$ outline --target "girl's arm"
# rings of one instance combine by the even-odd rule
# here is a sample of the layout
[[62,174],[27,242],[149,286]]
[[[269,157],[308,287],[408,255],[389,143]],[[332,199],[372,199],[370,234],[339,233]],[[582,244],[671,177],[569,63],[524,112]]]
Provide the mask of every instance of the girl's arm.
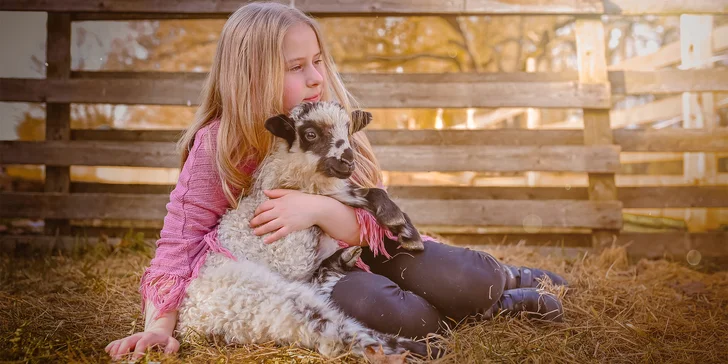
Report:
[[350,245],[367,246],[367,241],[361,239],[361,232],[355,208],[345,205],[337,200],[326,196],[315,196],[319,198],[319,209],[315,220],[317,225],[328,235],[335,239],[343,241]]
[[145,330],[114,341],[107,345],[106,350],[113,358],[118,358],[133,352],[133,359],[142,356],[147,349],[155,345],[163,346],[166,353],[176,352],[179,348],[179,343],[173,336],[178,317],[178,307],[184,297],[189,280],[196,272],[197,262],[205,256],[192,252],[206,252],[199,247],[207,245],[214,249],[214,229],[219,218],[229,206],[222,191],[222,187],[214,163],[215,145],[207,142],[216,140],[217,122],[197,131],[193,146],[188,157],[183,166],[175,189],[171,192],[163,227],[156,245],[155,256],[142,276],[140,284],[141,301],[145,322]]
[[177,318],[177,311],[169,311],[156,318],[158,312],[154,305],[150,302],[145,302],[145,309],[146,313],[145,324],[145,330],[121,339],[113,341],[106,346],[105,351],[111,356],[112,360],[119,360],[132,350],[131,360],[137,360],[143,356],[148,348],[157,345],[163,347],[165,353],[173,353],[178,351],[180,346],[179,342],[173,337],[173,333]]
[[288,189],[265,190],[264,193],[271,199],[264,202],[258,206],[250,223],[256,235],[260,236],[271,233],[264,241],[270,244],[286,236],[292,232],[308,228],[317,224],[325,232],[334,239],[342,241],[350,245],[361,245],[367,242],[362,242],[356,209],[347,206],[332,198],[320,195],[310,194]]
[[375,255],[381,254],[390,257],[384,246],[384,238],[397,239],[392,233],[380,226],[373,215],[364,209],[350,207],[332,198],[319,195],[303,193],[299,191],[284,189],[277,189],[263,192],[271,199],[264,202],[258,206],[250,223],[256,235],[260,236],[270,233],[264,241],[269,244],[281,239],[292,232],[308,228],[316,224],[330,236],[349,245],[368,246]]
[[150,302],[145,302],[146,311],[145,320],[145,332],[157,332],[172,336],[177,320],[178,310],[172,310],[164,313],[159,317],[157,317],[159,311],[155,308],[153,303],[149,301]]

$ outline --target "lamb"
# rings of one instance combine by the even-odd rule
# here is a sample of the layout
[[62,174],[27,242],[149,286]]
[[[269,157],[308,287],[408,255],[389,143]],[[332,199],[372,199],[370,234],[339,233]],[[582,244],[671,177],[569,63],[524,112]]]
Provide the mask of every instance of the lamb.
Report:
[[368,329],[333,306],[329,299],[331,289],[359,254],[355,248],[337,250],[338,244],[316,227],[292,233],[272,245],[264,244],[261,237],[254,235],[248,223],[258,205],[268,198],[262,193],[263,189],[288,188],[331,196],[352,206],[364,208],[371,212],[381,224],[394,232],[405,249],[422,249],[421,238],[407,216],[379,189],[353,188],[346,180],[354,170],[353,151],[349,143],[349,130],[359,131],[371,121],[371,114],[356,110],[350,116],[337,103],[321,102],[303,104],[292,111],[290,115],[278,115],[267,120],[266,128],[279,138],[272,153],[263,162],[254,176],[255,182],[249,194],[239,202],[238,208],[227,212],[220,221],[218,237],[221,246],[229,251],[234,260],[218,251],[210,251],[197,277],[190,284],[179,311],[179,330],[192,329],[204,334],[222,336],[227,343],[258,343],[272,340],[281,344],[297,343],[332,358],[349,350],[360,356],[375,347],[381,347],[386,355],[411,352],[427,357],[427,345],[410,340],[387,335]]
[[305,192],[330,196],[350,206],[364,208],[373,214],[380,224],[396,235],[402,247],[409,250],[423,250],[421,237],[409,218],[388,196],[384,190],[377,188],[354,188],[348,180],[354,169],[354,154],[349,142],[350,128],[353,134],[370,124],[371,114],[357,109],[349,116],[339,104],[332,102],[303,103],[289,114],[269,118],[265,127],[278,138],[273,152],[264,160],[254,176],[254,183],[249,194],[239,202],[238,208],[227,213],[221,219],[218,234],[220,242],[235,255],[262,263],[286,278],[297,281],[308,281],[321,260],[338,248],[337,243],[316,227],[293,233],[273,244],[262,244],[263,237],[255,236],[249,226],[249,222],[258,206],[268,199],[262,190],[280,188],[296,189]]

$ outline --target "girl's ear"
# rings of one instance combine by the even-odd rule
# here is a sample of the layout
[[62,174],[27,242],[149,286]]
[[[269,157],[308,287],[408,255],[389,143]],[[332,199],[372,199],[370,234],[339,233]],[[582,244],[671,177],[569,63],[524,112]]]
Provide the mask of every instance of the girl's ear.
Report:
[[361,110],[354,110],[351,115],[353,129],[352,132],[353,133],[357,132],[363,129],[371,122],[372,118],[372,113]]
[[294,122],[291,118],[284,114],[280,114],[270,118],[266,120],[265,124],[265,128],[269,131],[274,135],[283,139],[287,141],[289,145],[289,148],[292,147],[296,137],[295,133]]

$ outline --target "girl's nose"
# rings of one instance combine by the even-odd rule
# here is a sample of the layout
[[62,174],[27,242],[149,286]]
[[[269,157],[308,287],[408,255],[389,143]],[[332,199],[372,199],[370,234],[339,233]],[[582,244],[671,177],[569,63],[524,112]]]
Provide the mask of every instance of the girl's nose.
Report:
[[323,78],[320,72],[314,67],[309,67],[309,71],[307,75],[307,86],[310,87],[315,87],[319,86],[323,81]]

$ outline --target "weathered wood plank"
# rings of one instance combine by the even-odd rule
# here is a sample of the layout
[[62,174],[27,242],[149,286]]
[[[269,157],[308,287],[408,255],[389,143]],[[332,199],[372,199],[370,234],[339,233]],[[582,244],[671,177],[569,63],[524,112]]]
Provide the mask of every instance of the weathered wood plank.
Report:
[[71,131],[71,140],[86,140],[109,141],[147,142],[167,142],[174,143],[178,141],[184,130],[140,130],[118,129],[106,130],[84,129],[75,129]]
[[[662,70],[654,72],[614,71],[609,73],[610,86],[597,83],[579,83],[575,72],[546,73],[463,73],[441,74],[347,74],[341,75],[351,91],[366,107],[394,108],[399,107],[484,107],[609,108],[609,92],[616,94],[661,94],[694,91],[728,91],[728,71],[716,69],[712,70]],[[199,73],[124,72],[74,72],[69,80],[18,79],[10,78],[0,79],[0,100],[22,102],[101,103],[177,105],[197,105],[200,90],[207,74]]]
[[662,120],[668,120],[681,115],[682,109],[680,96],[670,96],[645,104],[626,109],[620,109],[611,111],[612,127],[614,129],[621,128],[632,125],[637,125],[654,122]]
[[[447,209],[442,209],[442,202],[435,200],[402,199],[397,201],[403,210],[407,212],[416,224],[481,225],[522,226],[524,222],[532,220],[543,227],[587,227],[618,228],[622,225],[621,202],[615,201],[598,202],[561,200],[539,201],[471,200],[452,200],[447,203]],[[164,195],[80,194],[11,193],[0,193],[0,217],[26,217],[82,219],[132,219],[151,220],[164,218],[169,197]]]
[[[680,17],[680,36],[682,61],[681,66],[689,68],[713,68],[712,40],[714,19],[710,16],[685,15]],[[716,112],[716,101],[713,93],[682,93],[682,127],[686,129],[696,128],[711,131],[720,128],[720,118]],[[717,172],[717,159],[715,154],[691,153],[685,153],[683,160],[683,172],[686,183],[700,185],[713,182],[716,178]],[[685,210],[685,218],[689,231],[703,231],[720,226],[718,211],[702,209]]]
[[728,69],[695,69],[693,70],[669,70],[647,71],[615,71],[609,72],[609,79],[613,94],[625,94],[629,95],[648,94],[666,94],[686,92],[728,91]]
[[586,188],[573,188],[567,189],[559,187],[498,187],[442,186],[388,186],[387,191],[390,196],[401,199],[424,199],[439,200],[444,204],[441,208],[445,209],[445,204],[450,200],[549,200],[553,199],[560,200],[587,200],[588,196]]
[[[442,201],[440,209],[447,209],[448,200],[477,199],[490,200],[589,200],[587,187],[572,187],[568,188],[558,187],[452,187],[430,186],[392,186],[387,189],[391,196],[404,199],[429,199]],[[703,207],[715,208],[728,207],[728,187],[722,186],[682,186],[678,187],[621,187],[617,189],[617,199],[623,202],[623,208],[670,208]]]
[[179,167],[180,160],[172,144],[163,142],[138,142],[134,143],[120,142],[82,141],[65,142],[59,141],[42,142],[8,141],[0,141],[0,164],[42,164],[56,166],[82,165],[91,166],[125,166],[148,167],[165,167],[172,168]]
[[[647,14],[676,15],[684,13],[712,13],[723,14],[728,13],[728,6],[724,0],[696,0],[689,2],[680,0],[593,0],[452,0],[445,2],[437,0],[412,0],[405,2],[394,0],[362,1],[344,0],[297,0],[292,2],[287,0],[277,0],[285,4],[293,4],[303,11],[315,14],[370,15],[420,15],[440,13],[466,15],[499,14],[605,14],[638,15]],[[162,13],[185,14],[207,17],[212,15],[229,14],[248,1],[218,0],[213,1],[183,0],[172,1],[156,0],[141,2],[137,0],[103,0],[90,2],[82,0],[5,0],[0,3],[0,10],[111,13]]]
[[[629,232],[620,234],[617,243],[625,246],[630,257],[637,258],[658,258],[667,257],[683,259],[690,250],[699,251],[703,259],[725,259],[728,255],[728,232],[694,233],[634,233]],[[578,256],[583,255],[590,241],[590,234],[518,234],[490,233],[488,234],[439,234],[443,242],[454,245],[471,246],[475,248],[504,245],[515,245],[523,242],[530,248],[544,255],[549,254],[557,255],[564,254]],[[101,241],[93,231],[87,236],[66,236],[0,235],[0,250],[14,255],[31,254],[51,254],[56,251],[69,252],[82,247],[98,244],[118,244],[121,238],[105,238]],[[153,247],[157,233],[144,234],[146,243]],[[120,237],[124,232],[113,234]],[[98,232],[107,232],[107,230],[98,230]]]
[[722,208],[728,207],[728,187],[724,186],[682,186],[680,187],[671,186],[667,187],[621,187],[617,189],[618,199],[624,202],[624,208],[687,208],[691,207]]
[[[584,145],[583,130],[533,130],[502,129],[498,130],[371,130],[365,131],[372,145],[510,145],[514,146],[537,145]],[[620,145],[622,152],[684,152],[689,151],[722,152],[728,151],[728,130],[717,129],[711,132],[685,129],[662,129],[658,130],[613,130],[615,144]]]
[[176,185],[158,184],[114,184],[104,183],[82,182],[75,182],[71,184],[71,193],[98,193],[121,194],[158,194],[169,195],[174,189]]
[[[690,250],[697,250],[703,258],[719,258],[724,259],[728,257],[728,232],[690,233],[677,232],[651,233],[622,232],[617,238],[616,245],[625,247],[629,256],[636,258],[645,258],[652,259],[665,257],[683,259]],[[552,246],[556,255],[562,247],[581,247],[588,246],[591,236],[587,234],[441,234],[446,242],[454,245],[477,246],[486,244],[495,245],[515,245],[524,242],[529,246]]]
[[556,247],[586,248],[591,246],[591,235],[584,233],[539,233],[535,234],[523,233],[487,233],[483,234],[473,233],[442,233],[436,232],[433,234],[445,243],[458,246],[470,246],[475,247],[487,245],[495,246],[524,244],[530,247],[541,246],[547,246],[559,249]]
[[143,79],[80,79],[58,80],[28,79],[1,79],[0,84],[0,100],[11,101],[68,103],[101,103],[124,104],[177,105],[197,105],[200,91],[202,86],[201,82],[172,79],[147,80]]
[[[374,150],[384,170],[413,171],[520,171],[527,170],[544,171],[613,172],[619,169],[619,146],[586,147],[582,146],[450,146],[446,147],[424,146],[375,146]],[[9,141],[1,141],[0,146],[0,164],[90,165],[114,166],[156,167],[179,168],[179,159],[171,143],[161,142],[113,142],[105,141],[41,142]]]
[[599,173],[615,172],[619,167],[619,162],[614,160],[619,156],[619,146],[603,146],[588,148],[581,146],[450,146],[443,147],[427,146],[374,146],[374,150],[381,165],[384,170],[401,171],[558,171],[601,172]]
[[629,152],[627,153],[622,153],[620,156],[620,161],[622,165],[629,164],[659,163],[668,162],[681,162],[683,158],[683,153],[635,153]]
[[[623,70],[646,71],[651,71],[665,67],[676,65],[681,62],[681,41],[676,41],[665,45],[655,52],[646,55],[629,58],[609,67],[610,70]],[[712,48],[714,53],[719,53],[728,48],[728,25],[724,25],[713,30],[713,39]]]
[[[434,146],[453,145],[506,145],[511,146],[534,145],[583,145],[583,130],[535,130],[513,129],[459,130],[437,130],[433,129],[421,130],[374,129],[365,131],[372,145],[430,145]],[[613,131],[615,144],[620,145],[623,152],[728,152],[728,130],[720,129],[709,131],[685,129],[633,130],[622,129]],[[132,141],[176,142],[181,134],[182,130],[82,130],[76,129],[71,131],[71,140]]]
[[[583,187],[478,187],[460,186],[456,187],[444,186],[406,186],[394,185],[387,188],[388,193],[394,197],[405,199],[424,199],[441,200],[443,209],[447,209],[447,201],[459,199],[512,200],[588,200],[588,189]],[[728,187],[722,186],[666,186],[662,187],[618,187],[617,199],[622,202],[624,208],[684,208],[689,207],[728,208]],[[70,193],[146,194],[157,194],[168,195],[174,189],[175,185],[141,184],[117,184],[82,182],[71,182]],[[27,182],[22,189],[15,192],[43,192],[42,183]]]
[[54,218],[73,219],[131,219],[148,220],[163,219],[166,214],[166,205],[169,201],[169,196],[161,195],[130,195],[96,194],[18,193],[0,193],[0,217]]
[[[174,185],[162,184],[123,184],[105,183],[83,182],[72,182],[70,185],[70,193],[97,193],[120,194],[160,194],[169,195],[175,187]],[[9,191],[18,192],[44,192],[43,183],[39,181],[23,181],[23,183],[18,183]]]
[[694,250],[700,253],[703,258],[724,258],[728,257],[728,232],[691,233],[685,232],[675,232],[673,233],[623,233],[619,238],[617,243],[625,245],[629,255],[637,257],[653,258],[672,257],[684,259],[687,253]]
[[718,129],[709,132],[700,130],[678,129],[663,129],[659,130],[614,130],[613,133],[615,143],[621,146],[623,151],[636,152],[694,152],[698,151],[707,152],[724,152],[728,151],[728,130],[722,130]]
[[[561,75],[539,74],[515,74],[479,75],[473,74],[441,74],[419,75],[392,74],[382,75],[350,75],[345,77],[349,90],[362,104],[372,108],[479,107],[519,107],[524,106],[550,108],[588,107],[609,109],[609,84],[598,84],[582,85],[575,81],[549,81]],[[201,77],[183,74],[179,77],[161,77],[156,79],[128,78],[84,78],[61,81],[30,79],[0,79],[0,100],[25,102],[102,103],[125,104],[182,105],[197,105],[202,83]]]
[[439,224],[460,226],[467,225],[496,226],[521,226],[528,225],[534,228],[549,227],[613,228],[618,230],[622,226],[621,202],[615,201],[579,201],[563,200],[533,201],[515,200],[511,201],[499,200],[450,200],[445,207],[440,201],[423,199],[398,199],[394,199],[416,224],[431,225]]
[[433,74],[346,74],[341,76],[349,89],[366,107],[432,107],[437,104],[441,107],[520,107],[524,106],[549,108],[560,107],[579,107],[609,108],[609,84],[582,85],[577,82],[572,72],[556,73],[533,73],[515,72],[513,73],[455,73]]
[[[617,129],[629,126],[638,126],[659,121],[667,122],[665,121],[677,122],[681,121],[682,115],[682,109],[681,105],[682,99],[680,96],[668,96],[651,102],[637,106],[625,109],[617,109],[610,112],[611,125],[612,129]],[[549,124],[547,127],[553,129],[561,129],[578,128],[582,127],[580,120],[576,120]],[[718,93],[721,98],[714,106],[725,104],[728,100],[725,93]]]
[[[100,238],[98,234],[93,236],[89,236],[72,230],[72,234],[60,236],[38,235],[0,235],[0,251],[11,256],[24,257],[30,257],[45,256],[59,253],[77,253],[83,249],[91,247],[100,244],[104,244],[107,246],[114,246],[120,243],[122,238],[118,237],[110,238],[107,236]],[[150,247],[154,247],[155,239],[151,239],[145,236],[145,241]]]
[[[604,25],[600,18],[594,17],[576,19],[575,25],[579,78],[580,82],[586,84],[594,83],[598,84],[608,82],[608,72],[606,62],[606,49]],[[614,143],[612,130],[610,126],[610,115],[609,111],[584,108],[584,144],[591,146],[608,146]],[[617,191],[614,174],[590,174],[588,176],[589,183],[588,192],[590,200],[596,202],[617,200]],[[593,234],[593,248],[600,249],[609,245],[619,233],[619,229],[594,229]]]
[[[71,17],[69,13],[50,13],[47,18],[46,63],[46,75],[47,79],[65,80],[70,77],[71,69]],[[46,113],[45,140],[67,141],[70,139],[71,121],[70,103],[52,103],[48,102],[46,106]],[[45,166],[45,192],[69,193],[70,184],[70,168],[66,166]],[[70,226],[68,220],[45,220],[45,229],[47,234],[62,234],[70,232]]]

